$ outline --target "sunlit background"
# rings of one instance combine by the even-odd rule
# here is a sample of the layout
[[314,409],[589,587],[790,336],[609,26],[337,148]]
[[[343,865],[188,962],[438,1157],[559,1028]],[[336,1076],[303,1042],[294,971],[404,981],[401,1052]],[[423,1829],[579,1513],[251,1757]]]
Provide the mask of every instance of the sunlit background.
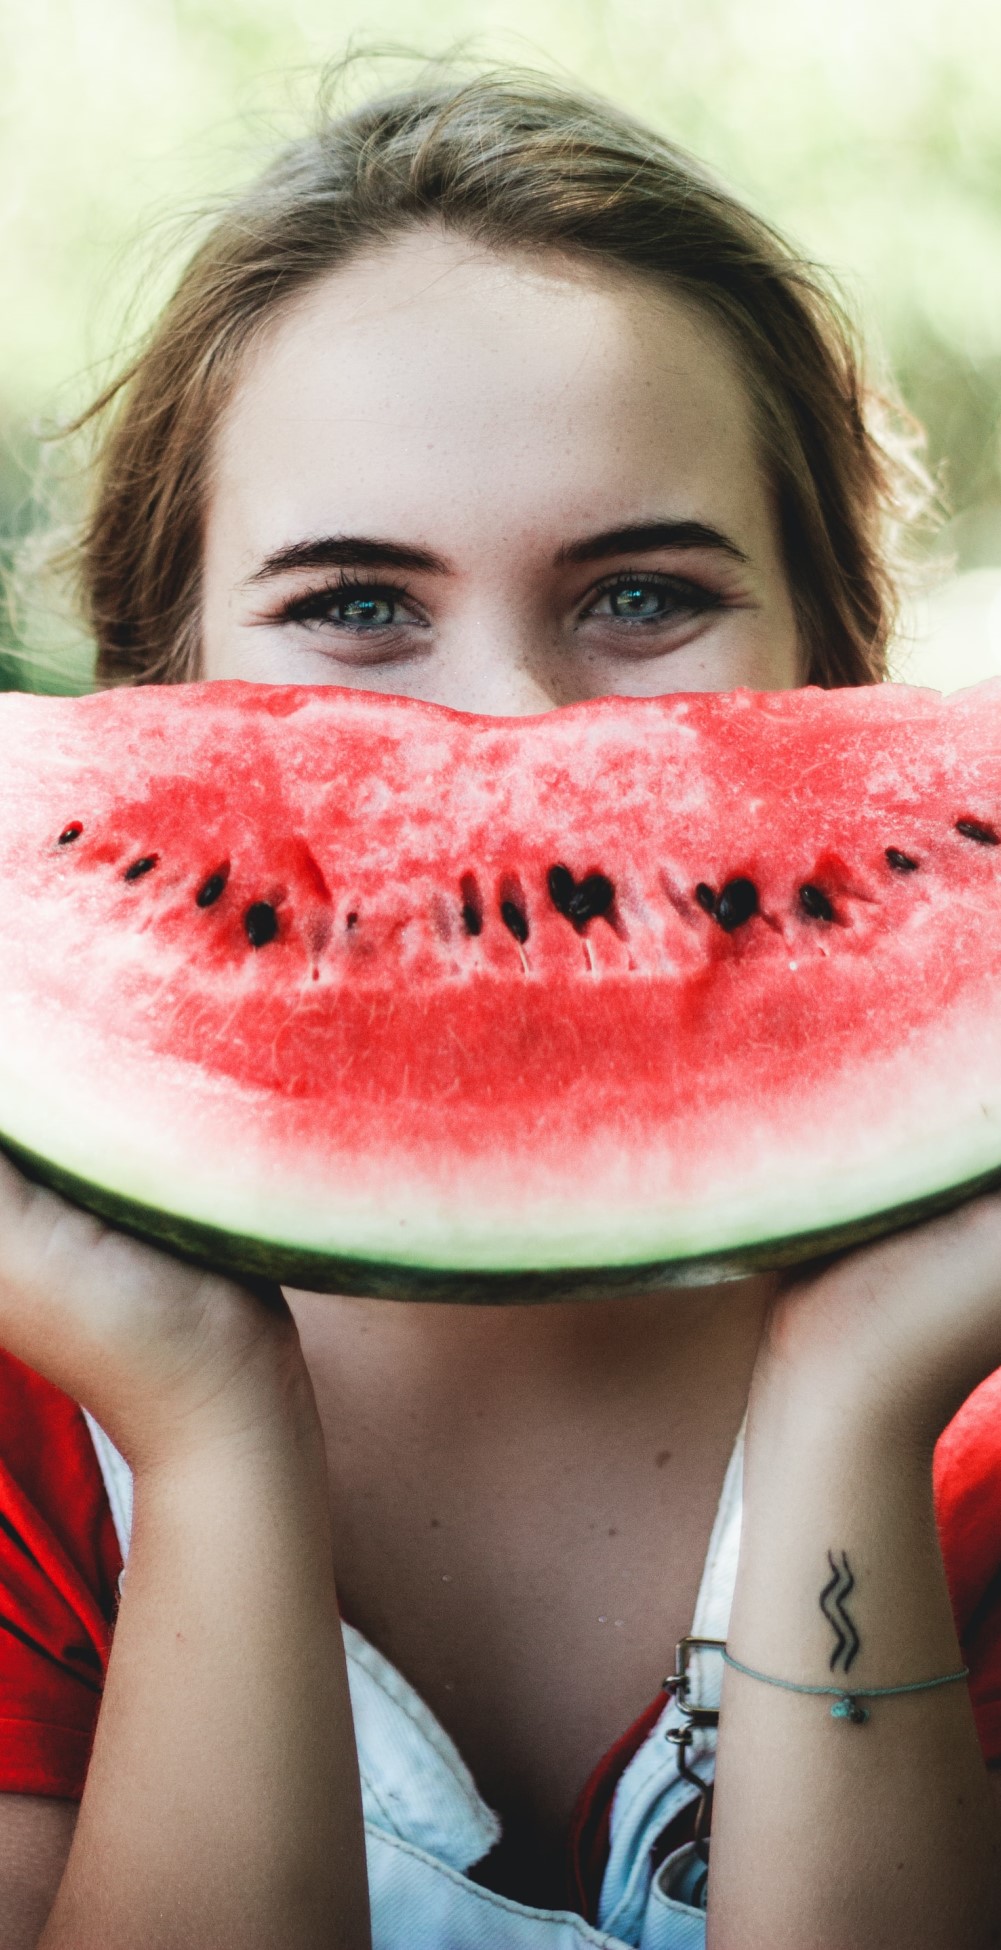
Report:
[[[989,0],[641,0],[379,0],[331,6],[330,0],[23,0],[0,11],[0,236],[4,284],[0,317],[0,548],[6,556],[42,517],[51,465],[38,437],[80,408],[167,285],[180,248],[169,218],[240,182],[308,118],[319,67],[360,43],[400,43],[434,55],[464,42],[468,54],[546,67],[603,90],[693,148],[815,257],[832,265],[927,432],[952,512],[933,545],[941,586],[921,606],[895,660],[898,674],[951,689],[1001,667],[1001,6]],[[60,687],[86,669],[86,648],[69,646],[36,681]],[[0,642],[0,683],[24,682],[11,620]],[[360,68],[349,89],[396,77],[392,64],[382,75]]]

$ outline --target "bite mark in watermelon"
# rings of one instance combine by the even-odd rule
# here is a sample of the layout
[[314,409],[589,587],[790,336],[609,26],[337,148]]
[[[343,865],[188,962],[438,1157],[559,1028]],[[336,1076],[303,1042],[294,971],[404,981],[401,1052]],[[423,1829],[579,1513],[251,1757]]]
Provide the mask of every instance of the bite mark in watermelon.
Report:
[[321,1290],[499,1300],[725,1277],[875,1235],[1001,1177],[1001,683],[948,698],[904,687],[605,700],[523,720],[494,720],[349,690],[217,683],[66,699],[9,695],[0,700],[0,860],[6,932],[0,1012],[0,1138],[32,1171],[117,1223],[207,1263]]

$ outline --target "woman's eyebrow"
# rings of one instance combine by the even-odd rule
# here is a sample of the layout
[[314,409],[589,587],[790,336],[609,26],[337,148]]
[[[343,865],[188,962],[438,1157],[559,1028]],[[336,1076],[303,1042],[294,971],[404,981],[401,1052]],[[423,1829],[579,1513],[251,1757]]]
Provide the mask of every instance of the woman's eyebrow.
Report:
[[583,563],[623,554],[648,553],[661,550],[714,550],[722,552],[741,562],[748,562],[747,554],[730,538],[714,527],[696,520],[663,519],[639,522],[612,529],[564,546],[557,554],[557,562]]
[[[288,544],[269,554],[247,580],[254,585],[294,571],[356,566],[448,575],[454,571],[448,561],[431,551],[385,539],[341,534],[315,537]],[[695,549],[720,551],[741,562],[749,560],[743,550],[723,532],[699,520],[661,519],[626,524],[562,546],[555,557],[556,563],[585,563],[624,554],[650,553],[665,550],[685,551]]]
[[451,573],[450,565],[442,558],[427,550],[371,537],[333,535],[307,539],[287,545],[268,555],[248,579],[249,583],[256,584],[295,570],[357,566],[447,574]]

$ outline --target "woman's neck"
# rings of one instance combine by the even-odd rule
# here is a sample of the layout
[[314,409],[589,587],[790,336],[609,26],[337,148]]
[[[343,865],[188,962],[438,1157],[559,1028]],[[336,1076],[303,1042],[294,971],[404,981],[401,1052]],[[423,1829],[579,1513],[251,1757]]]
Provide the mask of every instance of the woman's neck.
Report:
[[385,1302],[286,1290],[325,1424],[380,1426],[414,1447],[434,1450],[446,1428],[451,1452],[463,1451],[468,1470],[485,1444],[509,1450],[512,1437],[550,1447],[606,1420],[643,1422],[646,1403],[663,1426],[706,1425],[722,1401],[729,1419],[735,1389],[745,1398],[775,1278],[771,1275],[721,1285],[524,1307]]

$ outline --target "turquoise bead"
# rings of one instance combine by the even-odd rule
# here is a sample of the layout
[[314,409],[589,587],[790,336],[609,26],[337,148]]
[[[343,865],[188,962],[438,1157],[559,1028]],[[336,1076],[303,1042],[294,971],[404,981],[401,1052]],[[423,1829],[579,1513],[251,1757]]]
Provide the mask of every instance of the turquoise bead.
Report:
[[850,1695],[845,1695],[834,1702],[831,1708],[831,1716],[837,1719],[847,1720],[854,1724],[863,1724],[869,1717],[868,1709],[862,1706]]

